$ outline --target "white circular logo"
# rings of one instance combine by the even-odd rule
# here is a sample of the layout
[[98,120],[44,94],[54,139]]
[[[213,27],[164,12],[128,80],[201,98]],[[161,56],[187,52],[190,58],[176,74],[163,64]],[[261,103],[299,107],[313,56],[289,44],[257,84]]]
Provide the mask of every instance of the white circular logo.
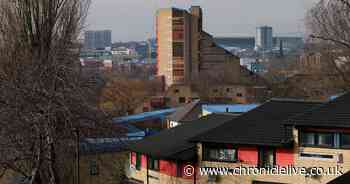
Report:
[[193,166],[191,165],[186,165],[184,168],[184,175],[190,177],[194,175],[195,170]]

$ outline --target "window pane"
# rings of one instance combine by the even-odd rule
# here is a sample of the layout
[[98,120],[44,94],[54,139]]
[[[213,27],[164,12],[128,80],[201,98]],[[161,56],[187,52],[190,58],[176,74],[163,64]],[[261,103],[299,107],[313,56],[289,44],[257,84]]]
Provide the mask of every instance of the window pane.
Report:
[[182,10],[178,10],[174,9],[172,13],[173,17],[182,17],[183,15],[183,11]]
[[175,41],[173,44],[173,56],[176,57],[183,57],[184,55],[184,46],[182,42],[176,43]]
[[149,163],[148,161],[149,167],[149,169],[152,170],[158,171],[159,169],[159,160],[153,158],[149,158]]
[[136,156],[136,169],[139,170],[141,169],[141,154],[137,153]]
[[340,143],[342,148],[350,148],[350,134],[341,134],[341,143]]
[[184,76],[185,74],[184,75],[184,70],[183,69],[181,70],[173,70],[173,75],[176,76]]
[[218,151],[219,150],[214,149],[210,149],[209,152],[209,159],[214,159],[212,160],[218,159],[219,156]]
[[236,154],[236,150],[234,149],[227,149],[226,155],[227,153],[226,158],[226,160],[232,160],[232,161],[236,160],[236,156],[235,158]]
[[155,170],[159,170],[159,160],[154,160],[154,165],[153,169]]
[[211,148],[207,151],[208,155],[208,159],[210,160],[225,161],[236,161],[236,150],[234,149],[215,149]]
[[184,38],[184,36],[183,31],[174,31],[173,34],[173,39],[176,40],[183,40]]
[[315,145],[315,135],[314,133],[302,132],[301,133],[301,145]]
[[186,98],[184,97],[179,97],[179,103],[186,103]]
[[272,149],[271,149],[267,151],[266,160],[266,164],[271,167],[273,167],[274,163],[274,153]]
[[262,167],[273,167],[274,165],[275,157],[274,159],[275,154],[274,156],[274,150],[269,148],[262,148],[260,149],[259,158],[259,166]]
[[318,145],[323,146],[332,146],[334,142],[333,137],[334,134],[332,133],[318,133]]
[[97,162],[95,161],[90,161],[90,175],[94,176],[97,175],[98,175],[98,169]]

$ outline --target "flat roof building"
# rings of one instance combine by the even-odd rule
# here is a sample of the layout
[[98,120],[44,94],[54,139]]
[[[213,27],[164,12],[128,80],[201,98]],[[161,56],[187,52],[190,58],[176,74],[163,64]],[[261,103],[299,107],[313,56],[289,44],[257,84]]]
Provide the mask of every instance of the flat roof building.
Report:
[[93,31],[89,30],[91,31],[86,31],[84,37],[85,37],[84,42],[85,48],[90,49],[104,49],[107,47],[111,47],[112,43],[112,35],[111,37],[112,31],[110,30],[99,30]]

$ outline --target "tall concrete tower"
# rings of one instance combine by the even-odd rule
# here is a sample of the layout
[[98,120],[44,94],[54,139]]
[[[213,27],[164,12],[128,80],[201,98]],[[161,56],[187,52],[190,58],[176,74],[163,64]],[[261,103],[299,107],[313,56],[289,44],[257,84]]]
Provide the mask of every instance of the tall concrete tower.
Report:
[[257,27],[256,31],[255,44],[255,49],[258,50],[264,51],[271,50],[273,47],[273,28],[268,26],[263,26],[261,27]]
[[191,8],[189,12],[185,10],[173,8],[165,9],[160,9],[157,14],[157,43],[158,47],[157,68],[157,74],[164,77],[166,85],[167,86],[175,84],[185,84],[191,80],[193,73],[198,73],[199,64],[200,34],[202,30],[202,9],[196,6]]

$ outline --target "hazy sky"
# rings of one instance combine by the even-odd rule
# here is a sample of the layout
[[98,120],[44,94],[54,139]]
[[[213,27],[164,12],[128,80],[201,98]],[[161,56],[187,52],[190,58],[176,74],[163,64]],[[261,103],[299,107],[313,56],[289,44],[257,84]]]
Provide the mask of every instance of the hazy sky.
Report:
[[215,36],[253,36],[255,33],[255,27],[261,25],[269,25],[273,26],[275,35],[293,35],[304,31],[304,24],[303,20],[307,9],[311,7],[317,0],[92,0],[92,4],[90,10],[87,23],[88,29],[111,29],[113,41],[145,40],[150,33],[154,37],[155,12],[158,8],[169,7],[175,7],[188,9],[192,5],[199,5],[203,8],[204,14],[204,29],[211,34]]

